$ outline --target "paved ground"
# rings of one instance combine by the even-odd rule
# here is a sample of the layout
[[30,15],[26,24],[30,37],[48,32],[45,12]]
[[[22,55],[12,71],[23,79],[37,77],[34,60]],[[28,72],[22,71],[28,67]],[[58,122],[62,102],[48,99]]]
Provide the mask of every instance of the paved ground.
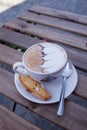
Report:
[[[57,9],[64,10],[72,12],[81,14],[86,15],[87,15],[87,0],[0,0],[0,23],[2,24],[8,21],[13,18],[14,18],[25,10],[26,10],[32,6],[35,5],[39,5],[52,8]],[[22,116],[28,120],[29,120],[40,127],[45,130],[62,130],[62,129],[53,124],[48,122],[49,121],[44,121],[43,118],[39,118],[39,117],[28,110],[17,104],[15,111],[18,114]],[[0,104],[2,104],[6,106],[7,107],[12,110],[14,105],[14,102],[10,100],[2,95],[0,95]],[[85,100],[79,99],[81,98],[71,96],[71,100],[73,100],[86,107],[87,107],[87,102],[83,101]],[[4,67],[9,70],[10,70],[10,67],[7,67],[1,64],[0,63],[0,67]],[[78,98],[78,102],[77,100],[77,98]]]
[[20,13],[34,5],[39,5],[48,7],[56,9],[64,10],[77,13],[85,15],[87,15],[87,0],[71,0],[73,1],[69,0],[0,0],[0,22],[3,23],[4,23],[20,14]]

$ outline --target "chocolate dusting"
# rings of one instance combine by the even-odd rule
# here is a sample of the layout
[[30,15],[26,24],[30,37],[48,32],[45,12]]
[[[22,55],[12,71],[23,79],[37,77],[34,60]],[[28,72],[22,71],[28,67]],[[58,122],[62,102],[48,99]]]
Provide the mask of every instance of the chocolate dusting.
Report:
[[[43,51],[45,47],[44,47],[40,44],[39,44],[41,48],[41,52],[43,58],[44,57],[48,54],[45,54]],[[42,57],[42,65],[43,65],[45,61]]]
[[44,64],[45,60],[43,58],[42,60],[42,64]]
[[42,57],[46,56],[48,54],[45,54],[42,50],[41,54],[42,52]]
[[39,44],[42,49],[43,51],[44,49],[44,47],[40,44]]

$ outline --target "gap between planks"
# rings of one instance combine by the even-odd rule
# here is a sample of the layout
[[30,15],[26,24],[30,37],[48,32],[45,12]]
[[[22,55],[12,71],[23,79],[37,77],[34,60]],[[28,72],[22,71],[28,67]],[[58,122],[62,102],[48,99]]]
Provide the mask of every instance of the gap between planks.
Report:
[[[14,83],[14,78],[13,74],[10,73],[5,70],[1,69],[0,70],[0,93],[2,93],[13,100],[14,100],[20,104],[28,108],[34,112],[38,114],[44,118],[49,119],[47,120],[51,121],[56,124],[66,129],[77,130],[77,129],[82,130],[82,129],[86,130],[87,126],[87,122],[86,117],[87,113],[87,109],[76,104],[76,103],[69,101],[66,100],[65,105],[65,112],[63,116],[58,118],[56,114],[58,104],[56,103],[57,104],[52,104],[52,108],[51,105],[46,105],[42,104],[44,105],[33,103],[28,101],[20,95],[18,91],[16,89]],[[4,80],[3,78],[4,76]],[[51,117],[50,115],[51,113]]]
[[[11,66],[13,66],[14,63],[19,61],[23,61],[22,60],[23,53],[20,52],[16,50],[6,46],[2,45],[0,45],[0,61],[4,63],[9,64]],[[85,80],[87,80],[87,76],[83,74],[79,74],[78,72],[79,76],[79,79],[78,86],[75,91],[75,94],[81,96],[85,98],[87,98],[87,94],[86,92],[87,88],[86,90],[87,86],[86,88],[87,81]],[[84,87],[83,85],[84,83]],[[6,50],[8,51],[5,51]]]
[[[0,40],[3,42],[10,43],[8,44],[14,45],[20,48],[26,49],[30,46],[36,43],[39,43],[44,41],[31,37],[21,33],[10,30],[5,28],[1,28],[0,31]],[[74,65],[83,70],[87,71],[87,59],[86,61],[87,57],[87,54],[85,53],[83,53],[83,51],[72,49],[64,47],[63,47],[66,51],[68,55],[68,58],[72,61]],[[9,49],[8,50],[10,49],[5,47],[6,46],[0,45],[1,46],[0,49],[1,55],[0,53],[1,57],[1,58],[5,58],[5,56],[11,55],[12,55],[10,51],[8,51],[9,52],[8,55],[7,55],[7,51],[5,51],[5,49]],[[18,55],[17,53],[20,53],[18,52],[16,53],[14,49],[13,52],[17,54]],[[16,56],[14,53],[14,57],[16,58]],[[11,59],[8,59],[9,62]],[[4,59],[3,61],[5,61]],[[6,60],[7,62],[7,59]]]
[[32,124],[28,121],[25,120],[14,113],[8,110],[4,107],[0,105],[0,129],[7,130],[12,130],[16,129],[14,130],[18,129],[23,130],[23,129],[28,130],[39,130],[41,129],[37,127]]
[[39,15],[35,13],[30,12],[26,12],[22,14],[17,17],[28,22],[34,22],[35,23],[44,25],[52,27],[58,29],[60,29],[71,32],[85,36],[87,36],[87,26],[85,25],[80,24],[72,22],[65,20],[61,19],[63,20],[56,18],[48,17],[43,15]]
[[35,36],[42,37],[40,38],[45,38],[54,42],[60,42],[62,44],[66,45],[80,49],[87,51],[87,49],[86,40],[79,38],[77,38],[73,36],[69,36],[65,34],[53,31],[53,30],[48,29],[41,27],[37,25],[30,24],[24,21],[19,19],[14,19],[16,20],[13,20],[5,24],[4,27],[10,28],[10,29],[22,32],[27,34],[31,34]]
[[79,23],[84,24],[86,24],[87,26],[87,16],[82,15],[74,13],[72,13],[67,11],[52,9],[47,7],[43,7],[35,5],[36,6],[32,6],[29,10],[29,11],[40,14],[44,14],[45,15],[54,17],[59,18],[65,19]]

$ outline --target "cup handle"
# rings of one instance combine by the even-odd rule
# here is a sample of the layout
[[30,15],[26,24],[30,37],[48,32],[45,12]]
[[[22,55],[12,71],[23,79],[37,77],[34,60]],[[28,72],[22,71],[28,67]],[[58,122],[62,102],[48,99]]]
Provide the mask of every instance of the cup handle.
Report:
[[23,62],[17,62],[15,63],[14,63],[13,67],[13,71],[18,74],[25,76],[28,75],[24,65]]

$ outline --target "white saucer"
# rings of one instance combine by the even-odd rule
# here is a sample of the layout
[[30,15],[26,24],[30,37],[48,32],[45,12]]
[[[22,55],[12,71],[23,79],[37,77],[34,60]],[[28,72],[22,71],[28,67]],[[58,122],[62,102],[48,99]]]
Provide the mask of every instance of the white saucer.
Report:
[[[44,104],[49,104],[58,102],[60,98],[61,89],[62,87],[61,88],[62,84],[62,80],[61,78],[57,78],[56,80],[44,83],[45,88],[49,91],[52,97],[51,98],[51,99],[46,101],[40,100],[39,99],[35,97],[25,89],[19,80],[19,75],[17,74],[15,74],[14,79],[16,87],[20,94],[30,101],[37,103]],[[71,76],[67,79],[65,86],[65,98],[69,96],[74,90],[76,87],[78,79],[77,72],[74,66],[73,67],[73,72]]]

